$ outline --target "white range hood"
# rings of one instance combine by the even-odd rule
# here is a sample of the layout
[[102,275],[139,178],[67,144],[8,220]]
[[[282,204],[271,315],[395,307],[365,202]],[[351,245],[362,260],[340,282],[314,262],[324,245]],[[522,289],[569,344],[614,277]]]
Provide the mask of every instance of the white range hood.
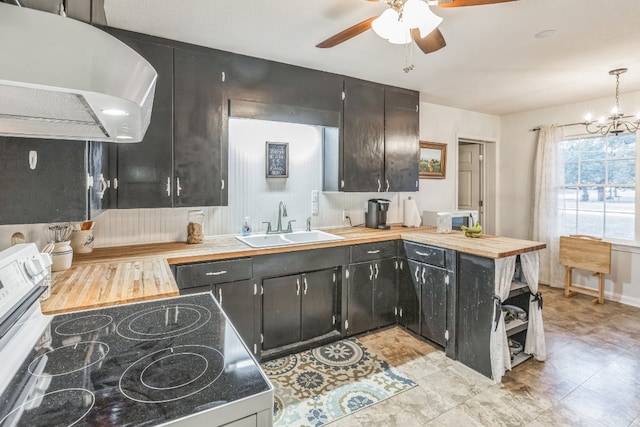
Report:
[[0,2],[0,135],[26,137],[123,142],[138,142],[142,140],[150,121],[157,74],[153,67],[140,55],[120,41],[101,30],[79,21],[53,14],[11,5]]

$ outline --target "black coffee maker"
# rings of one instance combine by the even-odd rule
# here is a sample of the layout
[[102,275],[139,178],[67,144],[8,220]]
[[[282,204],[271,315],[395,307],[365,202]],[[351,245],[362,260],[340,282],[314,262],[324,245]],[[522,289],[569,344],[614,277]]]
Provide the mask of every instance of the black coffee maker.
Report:
[[388,229],[391,227],[386,224],[387,218],[387,212],[389,208],[391,202],[387,199],[368,199],[368,210],[366,214],[365,220],[365,224],[367,228],[382,229]]

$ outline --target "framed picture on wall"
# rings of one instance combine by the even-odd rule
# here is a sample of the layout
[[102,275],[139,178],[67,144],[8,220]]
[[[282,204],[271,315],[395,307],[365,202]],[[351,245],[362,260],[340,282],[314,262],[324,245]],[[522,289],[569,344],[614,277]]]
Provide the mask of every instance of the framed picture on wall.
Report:
[[420,178],[443,179],[446,177],[446,156],[447,144],[432,142],[420,141],[419,170],[419,174]]
[[288,158],[289,143],[283,142],[266,142],[266,178],[287,178],[288,176],[289,156]]

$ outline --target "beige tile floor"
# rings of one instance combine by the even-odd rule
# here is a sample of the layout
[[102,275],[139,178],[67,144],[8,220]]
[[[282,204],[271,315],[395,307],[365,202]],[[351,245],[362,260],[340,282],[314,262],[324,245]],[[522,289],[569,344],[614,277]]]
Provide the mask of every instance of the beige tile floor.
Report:
[[601,305],[593,305],[590,297],[580,295],[566,299],[561,290],[542,287],[544,302],[543,314],[547,347],[547,359],[544,363],[530,360],[508,372],[500,385],[448,358],[443,353],[397,327],[358,337],[366,345],[418,384],[415,388],[328,425],[333,427],[414,426],[625,426],[640,427],[640,309],[608,301]]

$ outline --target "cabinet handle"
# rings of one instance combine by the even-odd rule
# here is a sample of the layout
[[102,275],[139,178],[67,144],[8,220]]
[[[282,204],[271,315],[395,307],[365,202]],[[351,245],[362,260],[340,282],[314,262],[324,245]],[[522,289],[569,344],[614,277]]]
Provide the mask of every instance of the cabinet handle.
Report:
[[400,308],[400,316],[402,319],[403,315],[403,308]]
[[420,266],[416,266],[415,277],[417,283],[420,279],[419,278],[419,274]]
[[426,278],[425,276],[426,272],[426,268],[423,268],[422,271],[422,283],[425,283],[426,282]]
[[375,266],[375,273],[374,278],[376,278],[377,280],[379,272],[378,266],[377,262],[374,266]]
[[300,280],[298,279],[296,279],[296,295],[300,295]]
[[169,177],[167,177],[166,189],[167,195],[168,196],[170,197],[171,195],[171,178]]
[[180,194],[180,193],[182,189],[182,187],[180,185],[180,181],[178,176],[176,179],[177,184],[176,193],[176,194],[179,198]]
[[225,186],[225,181],[223,178],[221,181],[221,190],[224,190]]
[[104,176],[101,172],[101,174],[99,174],[100,187],[100,189],[97,193],[98,196],[100,200],[102,200],[107,189],[109,187],[108,184],[104,178]]
[[379,179],[377,179],[377,192],[380,192],[381,190],[381,180]]
[[307,293],[308,285],[306,277],[304,277],[303,280],[304,287],[303,292],[304,295],[308,294]]
[[371,250],[366,252],[369,254],[376,254],[380,252],[380,250]]
[[370,281],[373,280],[373,267],[370,263],[369,267],[370,269],[370,274],[369,279]]
[[222,290],[220,287],[218,290],[218,296],[219,304],[222,305]]
[[385,192],[388,192],[389,191],[390,183],[389,185],[389,181],[387,178],[386,183],[386,187]]
[[116,191],[118,188],[118,178],[114,178],[113,181],[113,187]]
[[226,270],[222,270],[222,271],[211,272],[207,272],[206,275],[207,276],[216,276],[224,274],[228,273],[227,272]]
[[429,255],[428,253],[424,253],[419,251],[416,251],[416,254],[423,256],[427,256]]

